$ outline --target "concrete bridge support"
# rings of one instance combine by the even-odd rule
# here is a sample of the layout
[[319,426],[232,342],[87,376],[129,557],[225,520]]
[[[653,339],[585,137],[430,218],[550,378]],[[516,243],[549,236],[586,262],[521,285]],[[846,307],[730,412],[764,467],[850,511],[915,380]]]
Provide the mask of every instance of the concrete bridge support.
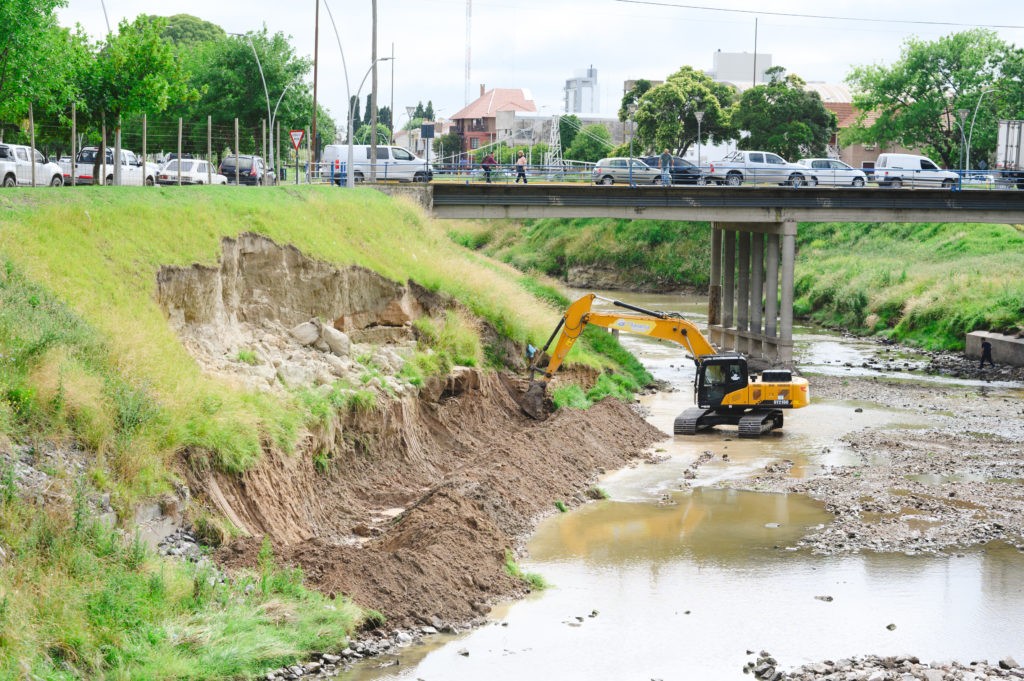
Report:
[[708,313],[710,338],[721,350],[734,350],[755,358],[761,358],[775,365],[793,366],[793,290],[797,223],[793,221],[771,223],[712,222],[711,262]]

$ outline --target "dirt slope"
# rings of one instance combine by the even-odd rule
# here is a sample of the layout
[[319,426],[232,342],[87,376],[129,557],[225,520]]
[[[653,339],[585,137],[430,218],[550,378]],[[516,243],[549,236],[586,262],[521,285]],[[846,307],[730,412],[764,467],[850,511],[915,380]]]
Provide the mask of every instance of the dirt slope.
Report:
[[[525,584],[506,575],[503,556],[542,514],[553,512],[555,500],[578,504],[599,471],[622,466],[664,436],[623,403],[608,399],[587,412],[565,410],[540,423],[523,417],[500,376],[478,373],[479,385],[432,403],[417,399],[391,404],[361,426],[367,449],[345,450],[327,477],[320,477],[313,498],[306,491],[318,476],[309,460],[288,469],[273,460],[237,482],[220,480],[220,489],[230,488],[232,501],[263,509],[264,530],[275,542],[275,554],[285,562],[301,566],[312,584],[324,592],[349,595],[362,605],[382,611],[395,626],[430,622],[434,616],[445,622],[463,622],[487,611],[487,602],[522,592]],[[279,529],[273,518],[282,501],[281,489],[291,490],[290,497],[324,514],[324,528],[309,526],[307,536],[293,542],[295,524],[288,522]],[[261,540],[256,537],[235,542],[218,553],[219,559],[228,567],[254,564]],[[247,485],[272,473],[273,485]],[[405,509],[393,518],[386,512],[401,503]]]

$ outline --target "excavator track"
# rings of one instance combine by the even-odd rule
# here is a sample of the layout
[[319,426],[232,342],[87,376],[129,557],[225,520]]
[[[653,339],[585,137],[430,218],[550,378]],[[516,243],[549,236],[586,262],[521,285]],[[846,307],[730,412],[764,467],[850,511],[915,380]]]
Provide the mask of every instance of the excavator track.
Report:
[[754,410],[740,417],[738,421],[738,433],[740,438],[755,438],[774,429],[783,427],[783,413],[779,410],[761,410]]
[[703,429],[708,428],[710,424],[703,421],[703,417],[712,410],[705,409],[698,407],[693,407],[687,409],[675,418],[673,430],[674,434],[679,435],[692,435]]

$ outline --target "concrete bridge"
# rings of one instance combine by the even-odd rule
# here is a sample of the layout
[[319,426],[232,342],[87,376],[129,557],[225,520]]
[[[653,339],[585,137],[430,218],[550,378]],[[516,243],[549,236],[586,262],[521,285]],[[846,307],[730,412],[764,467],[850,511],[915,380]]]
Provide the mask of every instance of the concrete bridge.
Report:
[[594,218],[646,219],[711,222],[711,253],[708,313],[710,339],[722,350],[736,350],[781,365],[793,364],[793,295],[796,236],[799,222],[931,222],[1024,224],[1024,191],[948,190],[837,188],[601,186],[542,184],[521,185],[438,183],[425,187],[386,187],[388,193],[412,194],[437,218],[465,219]]

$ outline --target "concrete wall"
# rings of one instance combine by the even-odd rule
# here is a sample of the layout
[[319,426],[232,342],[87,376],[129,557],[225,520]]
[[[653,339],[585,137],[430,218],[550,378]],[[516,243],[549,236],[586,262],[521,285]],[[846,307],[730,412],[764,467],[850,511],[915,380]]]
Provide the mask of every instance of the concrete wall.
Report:
[[992,355],[995,363],[1016,366],[1024,366],[1024,338],[1020,337],[984,331],[975,331],[968,334],[966,338],[966,355],[971,358],[980,359],[981,355],[981,341],[987,338],[992,343]]

